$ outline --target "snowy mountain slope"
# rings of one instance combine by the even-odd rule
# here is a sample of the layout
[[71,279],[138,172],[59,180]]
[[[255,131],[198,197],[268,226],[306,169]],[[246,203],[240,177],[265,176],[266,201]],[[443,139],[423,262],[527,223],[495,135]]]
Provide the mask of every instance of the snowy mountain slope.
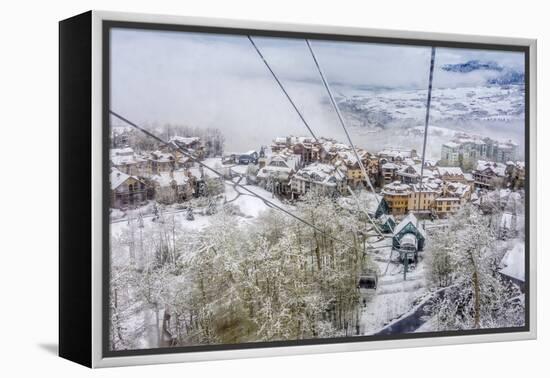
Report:
[[[515,85],[505,86],[494,85],[490,86],[433,89],[432,94],[432,103],[430,111],[430,118],[432,122],[445,121],[506,121],[523,119],[525,98],[524,87]],[[370,90],[358,92],[351,96],[341,97],[339,103],[343,110],[361,126],[374,126],[383,127],[388,123],[395,121],[411,121],[416,122],[423,121],[426,111],[427,90],[390,90],[378,91]]]

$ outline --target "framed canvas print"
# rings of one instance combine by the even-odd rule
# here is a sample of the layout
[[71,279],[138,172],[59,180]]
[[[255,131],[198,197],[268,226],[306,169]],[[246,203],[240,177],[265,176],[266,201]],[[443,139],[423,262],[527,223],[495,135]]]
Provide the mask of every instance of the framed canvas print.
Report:
[[536,41],[523,39],[252,22],[91,11],[60,22],[60,356],[91,367],[205,360],[525,339],[536,338],[536,76]]

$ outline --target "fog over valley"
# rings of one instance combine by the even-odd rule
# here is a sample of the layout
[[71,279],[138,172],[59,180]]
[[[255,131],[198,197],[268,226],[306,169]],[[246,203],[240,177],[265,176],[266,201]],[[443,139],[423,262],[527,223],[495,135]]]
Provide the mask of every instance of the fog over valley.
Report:
[[[307,130],[245,36],[115,29],[111,37],[111,108],[129,119],[149,127],[172,124],[203,128],[217,128],[225,135],[225,151],[242,151],[268,144],[277,135],[308,135]],[[420,149],[426,108],[430,48],[426,47],[315,40],[311,42],[356,144],[374,152],[390,145]],[[504,141],[510,139],[519,144],[521,156],[524,144],[524,88],[521,84],[524,72],[523,53],[442,48],[436,48],[433,97],[427,158],[438,159],[441,143],[448,141],[455,131],[463,131]],[[253,37],[255,42],[316,134],[344,141],[345,136],[332,107],[304,40],[260,37]]]

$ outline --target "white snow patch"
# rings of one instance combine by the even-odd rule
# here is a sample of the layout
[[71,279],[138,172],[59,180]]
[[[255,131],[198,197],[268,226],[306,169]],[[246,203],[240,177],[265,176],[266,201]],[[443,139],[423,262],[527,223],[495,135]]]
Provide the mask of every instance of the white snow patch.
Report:
[[501,267],[500,273],[504,275],[521,281],[525,281],[525,246],[524,242],[518,240],[514,245],[505,255],[502,260],[500,265]]

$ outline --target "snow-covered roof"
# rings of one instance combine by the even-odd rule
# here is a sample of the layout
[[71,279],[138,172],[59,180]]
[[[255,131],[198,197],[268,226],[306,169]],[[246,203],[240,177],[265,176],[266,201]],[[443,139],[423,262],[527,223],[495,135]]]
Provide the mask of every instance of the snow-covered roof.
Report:
[[401,166],[401,168],[397,173],[400,175],[415,176],[419,176],[420,174],[421,169],[421,165],[412,165],[410,164],[405,166]]
[[382,193],[385,194],[393,195],[398,194],[403,194],[405,195],[411,192],[411,188],[408,184],[404,184],[399,181],[395,181],[391,183],[386,185],[382,188]]
[[286,137],[276,137],[273,141],[277,144],[286,144],[287,142],[291,145],[293,145],[301,143],[311,143],[315,142],[314,138],[313,138],[309,136],[290,136]]
[[478,160],[477,163],[476,167],[476,171],[480,171],[478,172],[484,171],[487,169],[491,170],[496,175],[501,177],[505,176],[506,169],[506,165],[505,164],[487,161],[482,160]]
[[459,167],[437,167],[438,172],[440,176],[462,176],[464,175],[462,169]]
[[386,156],[394,158],[410,158],[414,155],[413,154],[411,149],[406,149],[390,147],[379,151],[378,155],[381,156]]
[[171,162],[175,160],[174,156],[172,154],[159,151],[155,151],[150,153],[149,159],[152,160],[159,162]]
[[111,156],[110,160],[111,160],[112,164],[116,166],[138,164],[138,163],[145,162],[146,160],[140,157],[133,154],[131,155],[119,155]]
[[394,231],[394,235],[396,235],[399,233],[410,223],[417,229],[424,238],[427,236],[423,227],[419,222],[415,215],[413,213],[409,213],[395,228]]
[[319,163],[313,163],[299,170],[294,176],[295,178],[318,183],[324,185],[331,186],[335,186],[337,182],[341,182],[345,177],[339,169],[334,166],[329,164]]
[[471,191],[471,187],[469,185],[461,183],[455,182],[448,182],[446,185],[447,192],[454,195],[459,197],[463,197],[468,193]]
[[391,162],[387,162],[382,165],[382,169],[398,169],[399,167],[400,166]]
[[358,161],[356,156],[355,155],[352,151],[338,151],[338,158],[343,161],[346,165],[350,167],[353,166],[358,165]]
[[131,176],[115,168],[111,168],[110,177],[110,184],[111,190],[114,190],[124,183],[127,179],[132,178],[139,181],[138,177],[132,176]]
[[118,156],[130,156],[134,154],[134,150],[130,147],[126,147],[122,148],[112,148],[110,151],[110,153],[111,157]]
[[281,180],[287,180],[292,171],[292,169],[287,166],[279,166],[269,165],[260,169],[257,174],[257,177],[262,178],[267,178],[272,176],[277,178]]
[[444,147],[453,148],[451,149],[458,148],[460,145],[458,143],[454,142],[447,142],[443,144]]
[[116,169],[112,169],[110,173],[110,180],[111,188],[112,190],[117,188],[118,187],[131,176]]
[[266,166],[272,166],[287,167],[291,169],[295,169],[301,160],[299,155],[291,154],[290,153],[286,154],[280,154],[273,154],[270,158]]
[[425,167],[435,167],[437,163],[435,160],[432,160],[426,159],[424,162]]
[[178,186],[186,185],[190,179],[184,171],[173,171],[172,173],[168,172],[161,172],[158,174],[151,177],[151,180],[158,184],[161,187],[167,187],[171,186],[174,181]]
[[429,192],[438,193],[440,192],[440,186],[435,183],[431,181],[426,181],[428,182],[423,182],[422,185],[418,184],[411,184],[410,186],[414,193],[427,193]]
[[524,169],[525,167],[525,162],[523,161],[510,161],[512,160],[506,162],[507,167],[508,166],[512,166],[515,167],[519,169]]
[[189,146],[195,143],[201,142],[199,137],[186,137],[178,136],[174,136],[169,139],[170,144],[171,142],[175,142],[178,144],[185,146]]
[[523,242],[518,241],[510,250],[506,252],[500,264],[500,273],[507,276],[523,282],[525,281],[525,246]]

